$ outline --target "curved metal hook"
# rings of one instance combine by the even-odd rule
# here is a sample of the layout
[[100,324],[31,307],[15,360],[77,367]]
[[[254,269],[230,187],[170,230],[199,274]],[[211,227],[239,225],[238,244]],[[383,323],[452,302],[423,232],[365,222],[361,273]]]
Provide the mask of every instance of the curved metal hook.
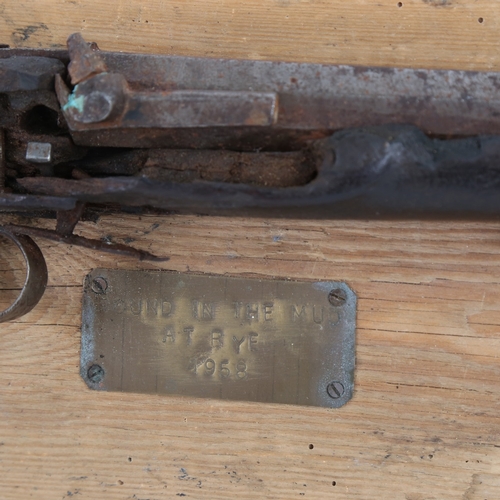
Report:
[[45,260],[41,251],[34,241],[28,236],[14,234],[0,226],[0,235],[10,239],[21,251],[24,257],[26,263],[27,271],[26,279],[20,294],[11,306],[5,310],[0,312],[0,323],[10,321],[20,317],[32,310],[37,305],[44,293],[47,284],[48,274]]

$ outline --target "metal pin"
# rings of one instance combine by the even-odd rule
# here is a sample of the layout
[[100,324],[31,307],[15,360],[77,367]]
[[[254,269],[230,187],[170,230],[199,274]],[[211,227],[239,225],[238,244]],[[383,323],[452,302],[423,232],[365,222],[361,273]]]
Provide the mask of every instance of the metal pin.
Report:
[[29,142],[27,146],[26,157],[26,161],[33,163],[50,163],[52,159],[51,152],[52,147],[50,143]]

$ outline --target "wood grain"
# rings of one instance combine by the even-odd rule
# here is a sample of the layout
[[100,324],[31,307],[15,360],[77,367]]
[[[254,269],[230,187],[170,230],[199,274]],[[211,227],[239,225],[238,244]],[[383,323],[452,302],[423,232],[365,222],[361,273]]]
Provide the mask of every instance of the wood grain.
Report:
[[[500,223],[313,221],[174,216],[115,215],[78,225],[79,234],[120,242],[133,237],[133,245],[171,258],[162,268],[180,271],[281,278],[345,280],[358,294],[356,393],[350,403],[338,410],[187,399],[89,391],[79,375],[80,316],[83,277],[93,268],[145,269],[159,266],[40,240],[50,270],[49,287],[38,308],[18,321],[0,325],[0,500],[65,498],[151,500],[170,498],[307,498],[432,500],[452,499],[479,500],[500,498]],[[18,46],[62,46],[69,32],[80,30],[104,49],[316,62],[469,69],[500,69],[498,50],[499,3],[493,0],[402,0],[402,8],[394,1],[207,0],[177,1],[20,0],[0,2],[0,40]],[[53,221],[22,221],[53,227]]]
[[110,2],[95,0],[1,0],[0,5],[0,30],[2,42],[25,47],[63,47],[69,33],[80,30],[88,40],[96,41],[102,49],[187,55],[369,65],[426,67],[430,68],[499,69],[498,32],[500,25],[500,4],[495,0],[374,0],[193,0],[117,0]]
[[339,410],[197,400],[89,391],[79,376],[79,332],[83,276],[94,266],[125,269],[158,268],[150,264],[41,241],[50,271],[49,288],[39,307],[20,321],[2,325],[0,340],[0,461],[2,498],[63,498],[78,494],[80,498],[174,498],[182,494],[192,498],[323,498],[468,499],[497,498],[500,485],[500,397],[498,392],[500,343],[500,269],[498,255],[500,240],[497,223],[349,222],[337,221],[312,224],[308,221],[228,219],[196,216],[108,216],[95,223],[80,224],[81,235],[106,237],[118,242],[133,236],[137,247],[172,256],[161,268],[221,274],[309,279],[343,279],[358,293],[357,366],[354,400]]

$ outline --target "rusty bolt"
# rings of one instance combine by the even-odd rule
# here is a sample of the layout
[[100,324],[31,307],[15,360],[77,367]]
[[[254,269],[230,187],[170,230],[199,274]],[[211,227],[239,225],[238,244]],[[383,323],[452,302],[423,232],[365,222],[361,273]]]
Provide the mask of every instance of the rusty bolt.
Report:
[[111,115],[116,100],[114,96],[99,91],[95,91],[84,97],[83,112],[79,115],[75,116],[76,120],[83,123],[98,123],[103,121]]
[[326,390],[327,393],[330,398],[335,399],[339,399],[344,394],[345,390],[345,389],[342,383],[338,381],[332,381],[327,385]]
[[93,364],[88,370],[87,375],[90,382],[97,384],[101,382],[103,380],[105,373],[103,369],[100,365],[96,364]]
[[342,306],[346,303],[347,297],[346,292],[342,289],[339,288],[331,290],[328,296],[328,300],[332,306]]
[[99,123],[108,120],[117,119],[124,110],[128,96],[127,83],[123,75],[115,73],[103,73],[94,76],[84,81],[76,86],[72,94],[65,87],[59,78],[56,82],[56,90],[60,99],[63,104],[63,113],[72,120],[85,124]]
[[92,280],[91,287],[92,291],[97,294],[105,294],[108,287],[108,284],[105,278],[101,277],[98,277]]

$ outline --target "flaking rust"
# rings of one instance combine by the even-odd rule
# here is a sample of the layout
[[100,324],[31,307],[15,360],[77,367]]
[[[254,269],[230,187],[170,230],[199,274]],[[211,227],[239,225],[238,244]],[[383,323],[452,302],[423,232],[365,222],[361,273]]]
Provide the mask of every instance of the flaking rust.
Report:
[[[330,407],[340,407],[352,397],[354,380],[356,295],[345,283],[246,279],[156,271],[127,271],[96,269],[86,278],[83,298],[81,375],[91,389],[147,393],[248,401]],[[343,300],[331,301],[331,291]]]
[[[500,210],[499,186],[500,126],[500,73],[365,67],[194,58],[102,52],[75,33],[68,40],[68,51],[0,49],[0,73],[6,77],[0,95],[0,128],[5,130],[4,163],[0,176],[7,192],[0,195],[0,210],[17,210],[24,205],[48,211],[57,206],[57,198],[62,205],[80,202],[116,207],[142,206],[180,211],[280,217],[473,218],[497,217]],[[48,155],[26,155],[29,144],[43,145]]]

